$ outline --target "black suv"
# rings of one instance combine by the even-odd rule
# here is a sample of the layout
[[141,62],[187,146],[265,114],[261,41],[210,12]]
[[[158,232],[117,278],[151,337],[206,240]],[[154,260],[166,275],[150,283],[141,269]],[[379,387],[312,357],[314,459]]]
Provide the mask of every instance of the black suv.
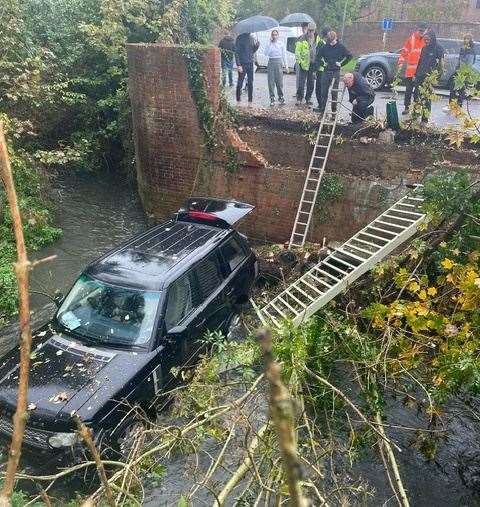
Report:
[[[205,198],[191,198],[171,220],[148,230],[90,264],[81,275],[61,304],[53,320],[34,334],[29,393],[29,416],[24,442],[25,450],[46,451],[57,459],[81,456],[82,447],[75,432],[74,413],[92,429],[96,440],[115,448],[124,440],[134,421],[126,407],[138,406],[149,411],[171,380],[171,367],[188,364],[202,350],[202,336],[209,330],[220,330],[227,336],[241,304],[246,303],[257,273],[257,261],[245,238],[232,228],[233,224],[252,211],[253,206],[233,201]],[[0,435],[10,438],[12,429],[11,418],[16,406],[19,356],[17,348],[0,360]]]

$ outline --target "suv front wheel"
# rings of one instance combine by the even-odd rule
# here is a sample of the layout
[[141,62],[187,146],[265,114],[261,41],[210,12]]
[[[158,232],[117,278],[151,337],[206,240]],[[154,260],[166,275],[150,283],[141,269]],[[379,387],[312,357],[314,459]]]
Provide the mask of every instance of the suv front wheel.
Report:
[[364,73],[364,76],[367,81],[374,90],[379,90],[386,85],[386,73],[384,69],[381,65],[370,65]]

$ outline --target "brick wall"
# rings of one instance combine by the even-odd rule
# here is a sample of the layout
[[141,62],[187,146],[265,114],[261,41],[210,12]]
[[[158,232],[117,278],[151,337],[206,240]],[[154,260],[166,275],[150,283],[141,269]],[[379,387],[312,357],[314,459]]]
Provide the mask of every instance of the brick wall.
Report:
[[[345,29],[344,38],[344,42],[349,49],[357,56],[363,54],[383,50],[383,44],[382,40],[383,34],[381,23],[377,21],[372,22],[358,22],[353,24]],[[480,40],[480,23],[431,23],[432,28],[436,33],[438,37],[449,38],[462,38],[464,33],[471,33],[475,40]],[[403,22],[394,22],[394,29],[388,33],[386,48],[389,51],[395,51],[402,47],[405,40],[415,29],[415,22]]]
[[[179,47],[153,44],[130,44],[128,48],[129,84],[132,108],[138,182],[140,195],[148,212],[164,215],[178,208],[184,197],[189,195],[193,187],[197,168],[202,150],[203,137],[199,125],[196,107],[191,96],[185,64]],[[209,96],[214,106],[218,108],[219,90],[217,83],[220,67],[218,51],[214,48],[205,51],[204,72],[208,87]]]

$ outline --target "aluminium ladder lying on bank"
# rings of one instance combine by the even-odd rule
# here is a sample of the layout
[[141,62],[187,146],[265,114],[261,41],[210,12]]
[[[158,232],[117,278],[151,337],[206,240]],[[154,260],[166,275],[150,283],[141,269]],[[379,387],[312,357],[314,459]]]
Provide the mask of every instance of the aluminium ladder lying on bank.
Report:
[[416,233],[419,225],[426,218],[421,206],[424,199],[412,192],[398,201],[350,239],[309,270],[258,312],[263,324],[280,326],[282,320],[287,319],[298,325],[315,313],[362,275]]
[[[342,103],[345,91],[345,87],[341,90],[337,89],[337,93],[341,93],[340,98],[334,101],[331,96],[331,91],[336,91],[331,89],[328,95],[329,99],[321,120],[306,177],[289,244],[289,248],[302,248],[305,243],[319,189],[330,151],[333,140],[338,119],[339,111],[338,103]],[[327,113],[330,104],[337,104],[336,112]]]

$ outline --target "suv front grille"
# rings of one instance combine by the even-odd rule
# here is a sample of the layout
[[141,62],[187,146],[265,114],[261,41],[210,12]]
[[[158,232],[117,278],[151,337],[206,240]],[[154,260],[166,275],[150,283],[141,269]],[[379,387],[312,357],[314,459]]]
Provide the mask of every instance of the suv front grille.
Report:
[[[24,442],[28,445],[38,448],[46,449],[50,449],[48,442],[48,438],[54,434],[52,432],[26,427],[24,435]],[[8,420],[2,417],[0,420],[0,432],[9,437],[11,437],[13,430],[13,424]]]

